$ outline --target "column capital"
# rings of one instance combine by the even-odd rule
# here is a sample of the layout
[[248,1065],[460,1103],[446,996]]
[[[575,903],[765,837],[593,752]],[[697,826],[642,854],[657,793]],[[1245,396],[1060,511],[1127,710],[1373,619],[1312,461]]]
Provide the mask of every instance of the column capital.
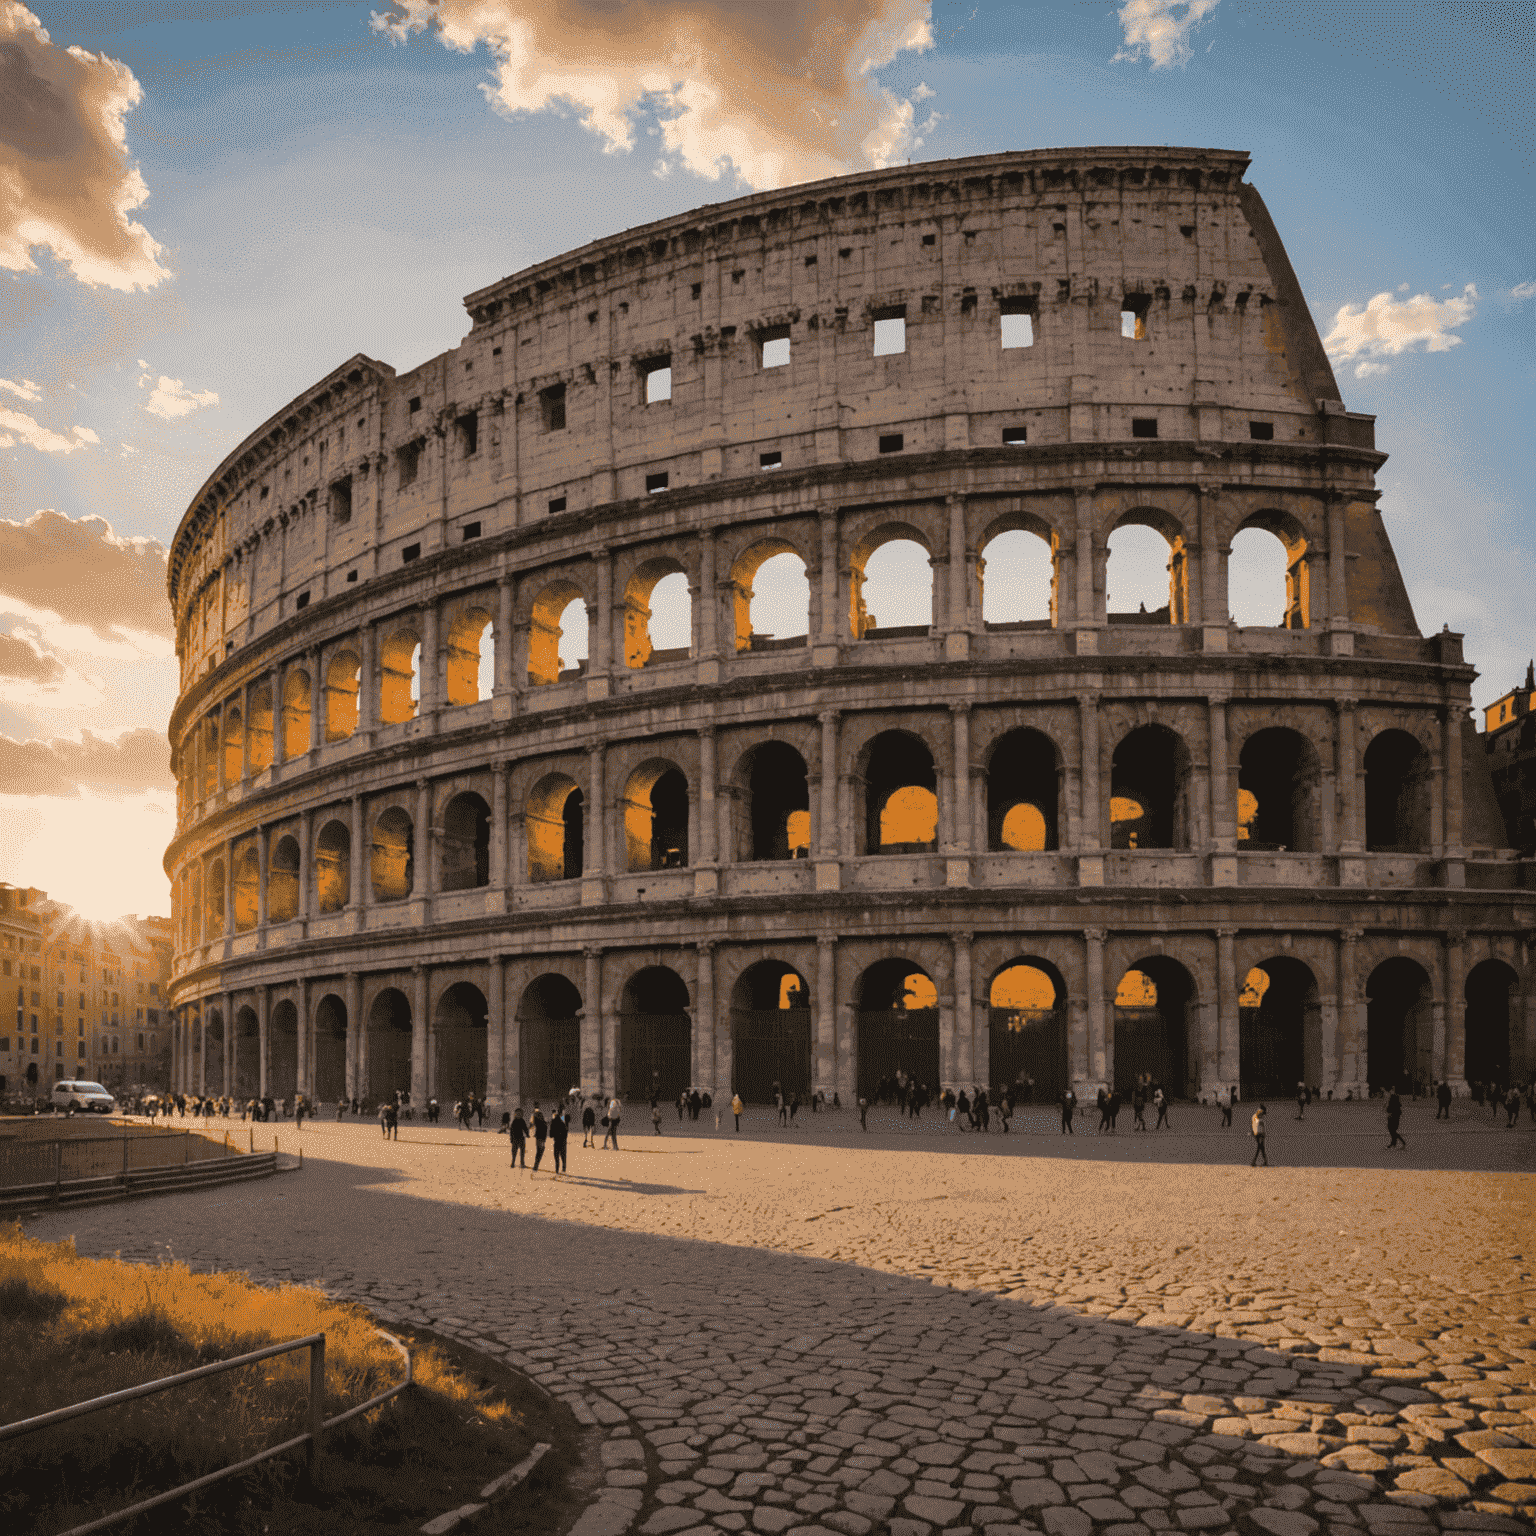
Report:
[[960,931],[950,934],[952,942],[957,946],[969,946],[974,940],[975,936],[974,931]]
[[1215,929],[1216,935],[1219,940],[1231,940],[1236,938],[1240,930],[1233,927],[1219,927]]
[[1338,931],[1340,941],[1346,944],[1356,944],[1363,936],[1364,930],[1360,928],[1345,928]]
[[835,949],[839,941],[836,936],[818,935],[816,941],[818,949],[823,951]]
[[717,727],[713,723],[701,725],[696,730],[696,734],[702,739],[715,737]]
[[418,962],[411,965],[411,972],[413,976],[418,978],[425,974],[426,966],[422,963]]
[[418,792],[427,789],[430,781],[425,777],[419,777],[414,782],[414,786]]
[[821,725],[838,724],[842,710],[836,709],[818,711],[817,718]]
[[344,973],[344,979],[348,984],[357,983],[360,979],[360,972],[353,970]]
[[956,700],[949,703],[948,707],[951,713],[957,717],[968,714],[973,706],[971,700]]
[[964,493],[958,492],[946,493],[945,500],[946,507],[952,509],[965,506],[968,499]]
[[583,947],[582,953],[585,959],[590,960],[599,960],[603,957],[604,951],[603,947],[599,945],[589,945]]
[[717,946],[718,941],[711,939],[707,939],[697,941],[696,947],[701,957],[706,957],[712,953]]
[[1359,699],[1351,696],[1337,697],[1331,701],[1335,709],[1341,713],[1356,710],[1359,706]]
[[1464,945],[1467,935],[1465,929],[1451,928],[1444,933],[1442,941],[1447,950],[1460,948]]
[[1099,927],[1087,927],[1082,930],[1085,941],[1092,944],[1102,944],[1106,937],[1106,929]]
[[1076,695],[1076,701],[1081,708],[1095,708],[1100,703],[1102,696],[1099,692],[1084,692]]
[[605,741],[600,740],[590,744],[584,749],[589,756],[599,756],[604,752],[606,745]]

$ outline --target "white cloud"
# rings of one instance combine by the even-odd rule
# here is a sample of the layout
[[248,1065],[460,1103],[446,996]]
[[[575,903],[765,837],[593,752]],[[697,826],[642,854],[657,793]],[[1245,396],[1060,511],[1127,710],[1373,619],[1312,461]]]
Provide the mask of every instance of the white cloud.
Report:
[[1510,289],[1509,296],[1519,302],[1536,296],[1536,281],[1523,281]]
[[0,377],[0,390],[5,390],[17,396],[23,400],[31,402],[39,402],[42,397],[40,386],[29,380],[13,381]]
[[72,429],[72,434],[84,444],[93,445],[100,445],[100,438],[92,429],[77,424]]
[[1356,378],[1386,371],[1387,365],[1377,360],[1410,351],[1422,344],[1426,352],[1442,352],[1461,344],[1462,338],[1448,333],[1475,317],[1478,295],[1475,285],[1469,283],[1460,295],[1439,301],[1423,293],[1398,301],[1388,292],[1377,293],[1365,306],[1346,305],[1340,308],[1324,344],[1330,356],[1343,361],[1362,359],[1355,370]]
[[1126,0],[1117,13],[1124,33],[1124,44],[1113,57],[1113,61],[1138,61],[1147,57],[1154,69],[1186,64],[1192,56],[1189,40],[1194,31],[1216,7],[1220,0]]
[[89,428],[77,426],[72,429],[72,435],[66,436],[41,425],[33,417],[0,404],[0,447],[11,447],[18,441],[40,452],[55,454],[68,454],[82,447],[99,442],[97,435]]
[[36,16],[15,0],[0,0],[0,205],[0,268],[29,273],[37,270],[31,251],[45,247],[84,284],[126,290],[152,287],[171,275],[159,262],[163,249],[130,214],[148,200],[148,187],[127,154],[125,116],[142,98],[142,89],[127,65],[78,47],[56,48]]
[[180,380],[161,375],[157,378],[146,371],[138,380],[139,388],[153,385],[150,396],[144,406],[145,411],[166,421],[178,420],[204,407],[216,406],[220,403],[218,394],[211,390],[199,392],[190,389]]
[[373,15],[373,25],[402,43],[415,33],[434,32],[446,47],[468,53],[484,42],[495,60],[495,79],[481,88],[495,109],[509,116],[572,105],[610,153],[634,148],[636,116],[655,112],[665,155],[697,175],[717,180],[729,166],[751,186],[765,189],[894,162],[911,150],[913,105],[880,86],[873,75],[903,51],[921,52],[933,46],[929,0],[861,0],[847,5],[825,0],[745,7],[714,0],[679,0],[641,5],[613,5],[610,0],[395,0]]

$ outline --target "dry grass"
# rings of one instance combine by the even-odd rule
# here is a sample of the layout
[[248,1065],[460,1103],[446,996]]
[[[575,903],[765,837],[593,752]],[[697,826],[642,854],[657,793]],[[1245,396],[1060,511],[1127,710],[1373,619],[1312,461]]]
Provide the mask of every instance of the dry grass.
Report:
[[[260,1288],[239,1275],[197,1274],[177,1262],[151,1267],[79,1257],[70,1241],[50,1245],[30,1240],[18,1226],[0,1233],[0,1422],[10,1422],[313,1332],[326,1334],[326,1414],[335,1414],[399,1381],[403,1362],[362,1310],[301,1287]],[[308,1350],[301,1350],[0,1444],[0,1527],[44,1531],[67,1527],[220,1468],[305,1431],[308,1394]],[[539,1437],[503,1395],[473,1381],[442,1349],[428,1344],[412,1352],[418,1391],[350,1422],[327,1439],[326,1458],[382,1467],[396,1480],[416,1449],[440,1458],[443,1433],[476,1438],[474,1461],[500,1470]],[[180,1507],[168,1505],[137,1522],[146,1531],[245,1529],[244,1517],[290,1496],[292,1466],[273,1461]],[[388,1500],[390,1479],[366,1478],[350,1492],[348,1527],[364,1530],[364,1506]],[[344,1493],[345,1477],[333,1480],[332,1505]],[[299,1530],[304,1522],[289,1518],[282,1528]],[[451,1497],[426,1513],[453,1506]]]

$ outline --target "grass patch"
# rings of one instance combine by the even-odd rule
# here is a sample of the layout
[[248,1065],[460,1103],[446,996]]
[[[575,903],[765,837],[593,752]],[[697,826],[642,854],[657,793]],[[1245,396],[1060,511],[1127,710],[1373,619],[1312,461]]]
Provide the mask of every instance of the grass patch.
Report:
[[[52,1245],[33,1241],[16,1226],[0,1232],[0,1422],[8,1423],[308,1333],[326,1333],[326,1415],[333,1415],[399,1381],[403,1364],[363,1310],[301,1286],[260,1287],[241,1275],[193,1273],[183,1264],[148,1266],[81,1258],[70,1241]],[[514,1372],[445,1340],[418,1334],[412,1348],[416,1387],[327,1435],[320,1487],[304,1485],[301,1453],[274,1461],[115,1529],[156,1533],[379,1532],[413,1526],[466,1501],[543,1439],[555,1447],[497,1520],[499,1529],[526,1509],[536,1517],[526,1529],[558,1528],[573,1497],[567,1483],[579,1464],[580,1430],[570,1413]],[[0,1528],[44,1532],[66,1529],[238,1461],[307,1428],[308,1351],[297,1351],[0,1444]]]

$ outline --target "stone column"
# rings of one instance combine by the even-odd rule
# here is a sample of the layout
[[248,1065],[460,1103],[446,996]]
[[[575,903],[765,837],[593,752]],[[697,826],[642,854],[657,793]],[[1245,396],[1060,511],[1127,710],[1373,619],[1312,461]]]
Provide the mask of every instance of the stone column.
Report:
[[1338,944],[1338,984],[1341,1043],[1341,1080],[1346,1091],[1361,1092],[1366,1081],[1364,1050],[1365,1043],[1361,1004],[1359,996],[1358,959],[1358,942],[1362,935],[1361,929],[1345,929],[1340,932]]
[[818,858],[835,861],[839,854],[838,789],[839,774],[837,757],[839,714],[838,710],[824,710],[818,713],[820,728],[820,802],[817,808],[817,824],[815,830],[815,847]]
[[300,815],[299,839],[300,849],[299,861],[297,918],[301,922],[306,921],[312,913],[314,810],[307,808]]
[[1339,852],[1360,854],[1364,847],[1362,820],[1362,788],[1357,748],[1358,741],[1357,700],[1346,698],[1337,701],[1337,736],[1338,790],[1341,802]]
[[1330,628],[1342,627],[1350,618],[1347,593],[1347,545],[1345,503],[1343,497],[1336,493],[1330,493],[1327,509],[1328,545],[1328,616]]
[[240,775],[242,783],[248,781],[251,771],[250,756],[251,734],[250,697],[251,689],[249,680],[241,687],[240,698],[240,706],[242,726]]
[[712,725],[699,728],[700,764],[700,778],[698,802],[698,863],[706,868],[712,868],[718,863],[717,782],[716,744],[715,730]]
[[235,931],[233,895],[235,887],[234,872],[234,853],[235,843],[233,838],[225,839],[224,849],[225,884],[224,889],[224,933],[226,937],[232,937]]
[[1233,793],[1230,773],[1227,707],[1225,698],[1210,698],[1208,702],[1208,724],[1210,791],[1210,821],[1211,839],[1214,850],[1221,853],[1233,853],[1236,847],[1236,798]]
[[283,691],[286,667],[280,662],[271,669],[270,684],[272,699],[272,712],[273,740],[272,761],[274,768],[286,762],[285,721],[285,701]]
[[716,659],[718,653],[718,613],[720,600],[716,585],[716,548],[713,528],[705,528],[699,534],[699,576],[697,596],[694,601],[695,657],[700,660]]
[[[1465,931],[1451,928],[1444,936],[1443,973],[1442,985],[1443,1005],[1436,1011],[1433,1073],[1437,1080],[1447,1081],[1455,1092],[1465,1091],[1465,968],[1464,953]],[[1515,1035],[1516,1011],[1512,1005],[1510,1017],[1510,1036]]]
[[1080,495],[1077,499],[1078,528],[1076,538],[1076,585],[1075,618],[1077,627],[1099,627],[1106,621],[1103,600],[1098,591],[1096,581],[1096,555],[1092,521],[1092,495]]
[[1239,1010],[1238,1006],[1239,986],[1236,974],[1235,941],[1237,930],[1229,927],[1217,928],[1217,993],[1216,1040],[1207,1043],[1207,1049],[1213,1049],[1215,1074],[1214,1082],[1229,1086],[1240,1081]]
[[601,948],[593,946],[584,950],[585,973],[580,1022],[580,1046],[581,1080],[584,1095],[591,1095],[600,1089],[602,1074],[602,1030]]
[[583,828],[584,835],[582,899],[583,905],[601,905],[606,901],[607,881],[606,855],[608,810],[605,788],[605,743],[600,740],[589,747],[589,781]]
[[505,990],[506,957],[493,953],[488,964],[486,1099],[488,1109],[494,1109],[497,1114],[511,1107],[508,1100],[507,1041]]
[[592,551],[592,558],[596,565],[597,595],[595,610],[589,608],[589,658],[588,673],[590,679],[607,678],[611,668],[613,615],[613,567],[611,551],[605,548]]
[[345,974],[345,1003],[347,1012],[346,1074],[345,1091],[349,1099],[355,1097],[361,1100],[367,1096],[368,1082],[365,1021],[361,1018],[361,982],[359,973],[353,971]]
[[837,647],[846,634],[848,603],[839,601],[839,574],[840,568],[837,512],[832,508],[824,508],[820,515],[820,565],[818,582],[820,594],[820,628],[815,644],[816,664],[826,665],[835,664]]
[[817,939],[816,1034],[812,1084],[830,1097],[838,1088],[836,1066],[837,1061],[836,1020],[836,960],[837,938],[821,934]]
[[224,736],[225,703],[217,704],[205,717],[205,721],[213,721],[214,751],[214,780],[216,792],[221,792],[227,787],[225,769]]
[[310,672],[311,696],[309,752],[317,752],[325,740],[325,697],[322,685],[321,665],[322,653],[317,646],[308,653]]
[[[970,566],[967,549],[966,506],[963,496],[953,494],[946,497],[948,517],[947,599],[945,628],[948,636],[968,636],[972,627],[969,609]],[[946,656],[950,659],[963,659],[968,653],[967,640],[946,638]]]
[[426,968],[419,964],[412,967],[413,986],[411,1070],[410,1089],[413,1107],[421,1114],[429,1097],[428,1080],[428,993]]
[[433,861],[432,815],[432,795],[430,781],[421,777],[415,783],[417,794],[417,812],[414,833],[413,876],[410,897],[414,900],[426,900],[435,888]]
[[1102,831],[1105,814],[1100,787],[1099,699],[1096,694],[1078,695],[1080,748],[1079,783],[1079,852],[1098,852],[1104,845]]
[[360,626],[358,634],[359,651],[358,732],[370,732],[378,727],[380,708],[380,682],[377,664],[377,636],[374,624],[367,623]]
[[442,659],[440,653],[438,611],[436,601],[428,601],[421,606],[422,629],[419,689],[418,718],[425,719],[435,712],[442,697]]
[[233,991],[224,993],[223,1004],[223,1095],[234,1097],[235,1037],[235,995]]
[[309,983],[308,978],[300,977],[296,983],[296,1000],[297,1022],[295,1091],[309,1097],[312,1091],[312,1054],[310,1032]]
[[492,764],[492,801],[489,858],[489,886],[495,890],[502,890],[509,884],[507,852],[507,764],[498,760]]
[[693,1013],[693,1038],[692,1043],[693,1083],[715,1095],[718,1091],[716,1083],[716,1046],[718,1034],[715,993],[714,941],[704,940],[697,943],[698,967],[697,1005]]
[[508,575],[503,575],[498,582],[498,602],[494,636],[495,647],[493,696],[510,698],[514,691],[513,657],[514,653],[513,634],[514,630],[513,579]]
[[954,784],[953,788],[952,851],[959,856],[971,853],[971,815],[970,798],[971,782],[969,714],[971,706],[968,701],[951,702]]
[[257,920],[258,930],[265,929],[269,920],[268,884],[269,880],[269,839],[264,826],[258,822],[254,829],[256,839],[258,864]]
[[270,1049],[270,986],[262,985],[256,991],[258,1022],[258,1095],[263,1097],[267,1096],[269,1083]]
[[1085,997],[1087,1021],[1086,1057],[1081,1075],[1076,1071],[1077,1063],[1073,1063],[1072,1077],[1083,1085],[1078,1097],[1087,1098],[1087,1091],[1096,1092],[1098,1086],[1107,1084],[1107,1074],[1110,1069],[1109,1052],[1112,1047],[1106,1046],[1106,998],[1103,949],[1106,930],[1088,927],[1084,932],[1085,956]]
[[364,857],[365,826],[362,795],[353,795],[350,804],[350,823],[351,845],[349,857],[349,908],[359,909],[367,905],[366,882],[366,869]]
[[971,943],[974,935],[968,933],[952,934],[955,1011],[955,1066],[957,1079],[963,1086],[972,1087],[977,1083],[975,1052],[975,1006],[973,994]]
[[1457,705],[1447,708],[1442,724],[1443,758],[1445,766],[1445,783],[1443,806],[1445,857],[1459,860],[1463,851],[1463,774],[1462,707]]
[[207,1013],[205,1004],[200,1002],[198,1008],[199,1045],[197,1067],[197,1091],[200,1096],[206,1094],[207,1040]]

